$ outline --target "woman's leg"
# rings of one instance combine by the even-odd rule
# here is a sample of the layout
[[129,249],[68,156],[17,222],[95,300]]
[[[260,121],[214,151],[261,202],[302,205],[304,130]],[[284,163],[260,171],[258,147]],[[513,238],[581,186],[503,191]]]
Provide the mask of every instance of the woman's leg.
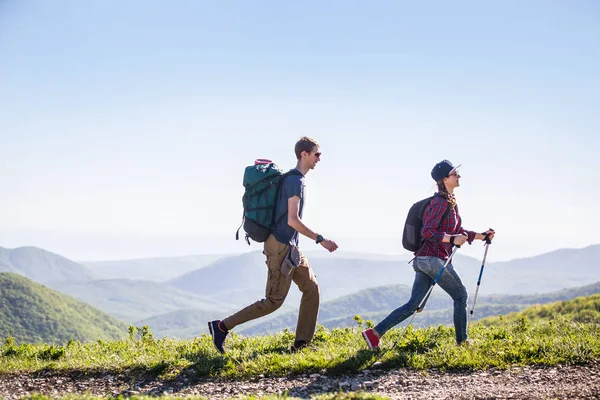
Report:
[[[393,311],[383,320],[377,324],[374,329],[377,336],[382,336],[390,329],[412,315],[417,309],[420,303],[433,283],[433,280],[426,274],[418,269],[418,267],[415,263],[415,277],[412,289],[411,297],[408,302]],[[412,262],[417,263],[416,259]]]
[[[448,264],[444,272],[438,281],[439,286],[451,296],[454,302],[454,323],[456,334],[456,340],[458,344],[462,343],[468,338],[467,329],[467,307],[468,293],[459,275],[454,268],[452,264]],[[443,259],[439,261],[443,263]]]

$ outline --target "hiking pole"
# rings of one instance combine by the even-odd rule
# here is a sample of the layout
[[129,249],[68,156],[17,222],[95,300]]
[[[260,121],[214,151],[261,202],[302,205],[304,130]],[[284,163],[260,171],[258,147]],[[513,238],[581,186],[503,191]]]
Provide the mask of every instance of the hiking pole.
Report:
[[[489,234],[485,234],[485,249],[482,263],[479,274],[474,298],[471,310],[470,311],[469,320],[467,324],[467,330],[468,332],[468,327],[470,324],[474,311],[477,297],[481,282],[482,276],[487,255],[489,247],[490,243],[491,245],[491,241],[489,238]],[[492,231],[494,230],[490,228],[491,232]]]

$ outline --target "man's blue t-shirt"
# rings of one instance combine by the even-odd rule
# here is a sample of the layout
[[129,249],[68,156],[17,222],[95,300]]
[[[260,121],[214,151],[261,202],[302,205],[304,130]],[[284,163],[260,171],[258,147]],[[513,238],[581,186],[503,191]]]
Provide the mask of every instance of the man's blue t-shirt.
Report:
[[285,177],[281,184],[281,190],[276,207],[275,218],[276,222],[274,226],[273,234],[279,243],[298,245],[299,237],[298,233],[295,229],[288,225],[288,202],[289,198],[296,196],[300,197],[299,210],[298,215],[302,219],[305,186],[304,181],[304,176],[296,168],[297,174],[291,174]]

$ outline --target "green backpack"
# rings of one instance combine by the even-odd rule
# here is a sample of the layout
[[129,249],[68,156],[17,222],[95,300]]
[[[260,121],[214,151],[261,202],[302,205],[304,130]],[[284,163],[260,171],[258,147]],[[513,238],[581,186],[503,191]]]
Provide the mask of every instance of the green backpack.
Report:
[[[245,237],[248,244],[250,245],[249,239],[261,243],[267,240],[268,236],[272,233],[275,223],[276,205],[279,197],[281,184],[285,177],[291,175],[302,175],[295,169],[285,173],[274,163],[269,160],[257,159],[254,164],[245,168],[243,183],[245,190],[242,200],[243,208],[243,216],[242,223],[236,233],[236,240],[239,240],[239,230],[243,227],[246,233]],[[287,213],[284,213],[279,219],[283,218]]]

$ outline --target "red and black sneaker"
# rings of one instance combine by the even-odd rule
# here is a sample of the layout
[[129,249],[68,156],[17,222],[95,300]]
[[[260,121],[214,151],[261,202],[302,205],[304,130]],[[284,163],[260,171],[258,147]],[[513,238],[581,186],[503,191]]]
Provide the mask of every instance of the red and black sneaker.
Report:
[[367,344],[370,349],[378,349],[380,344],[380,338],[375,335],[372,328],[366,330],[362,332],[362,335]]

